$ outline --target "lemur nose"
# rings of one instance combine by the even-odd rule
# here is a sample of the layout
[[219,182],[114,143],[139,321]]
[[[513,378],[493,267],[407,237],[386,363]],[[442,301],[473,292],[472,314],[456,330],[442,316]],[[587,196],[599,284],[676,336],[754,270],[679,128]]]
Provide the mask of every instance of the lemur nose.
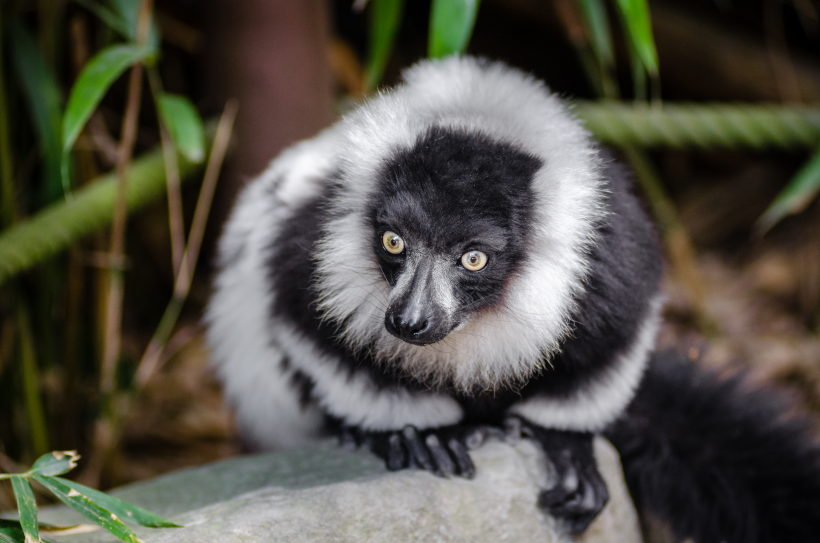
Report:
[[418,316],[396,315],[392,314],[387,317],[387,325],[388,331],[400,338],[407,341],[424,341],[425,337],[425,333],[429,331],[431,327],[428,319]]

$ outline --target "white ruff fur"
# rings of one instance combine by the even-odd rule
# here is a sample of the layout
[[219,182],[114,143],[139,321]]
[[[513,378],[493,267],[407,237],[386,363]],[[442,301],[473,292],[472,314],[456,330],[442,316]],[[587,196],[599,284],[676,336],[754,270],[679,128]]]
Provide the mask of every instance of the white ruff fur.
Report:
[[520,415],[543,427],[568,430],[596,432],[600,431],[619,416],[633,398],[646,368],[650,354],[655,348],[657,332],[661,322],[660,313],[664,299],[662,295],[658,295],[650,302],[648,314],[642,323],[632,345],[619,355],[613,366],[595,380],[577,391],[569,398],[532,397],[511,407],[510,412]]
[[[336,159],[341,172],[343,189],[332,205],[333,217],[326,225],[317,255],[320,307],[330,319],[346,323],[341,336],[354,348],[372,344],[377,362],[398,366],[433,387],[448,382],[466,390],[477,386],[489,389],[515,381],[522,382],[542,368],[567,333],[575,296],[582,292],[587,270],[586,254],[594,240],[595,224],[605,215],[601,161],[586,132],[541,82],[519,71],[500,64],[484,63],[466,57],[421,63],[405,73],[405,84],[372,99],[340,121]],[[542,159],[544,165],[535,176],[532,187],[535,199],[531,249],[521,270],[508,284],[502,305],[478,315],[440,342],[430,346],[414,346],[391,336],[383,325],[384,312],[391,292],[387,282],[373,280],[381,275],[372,248],[366,206],[377,186],[377,175],[392,155],[411,146],[433,126],[452,127],[511,144]]]
[[271,240],[275,237],[281,222],[305,201],[316,195],[321,188],[330,167],[326,145],[332,138],[332,129],[284,152],[269,169],[243,191],[220,239],[219,252],[220,273],[216,277],[214,292],[205,315],[212,360],[224,385],[226,397],[236,410],[237,421],[243,435],[249,437],[261,448],[282,448],[298,446],[317,436],[323,421],[322,413],[316,408],[301,409],[297,392],[290,382],[290,375],[282,372],[281,363],[287,354],[270,340],[269,315],[272,298],[265,265]]

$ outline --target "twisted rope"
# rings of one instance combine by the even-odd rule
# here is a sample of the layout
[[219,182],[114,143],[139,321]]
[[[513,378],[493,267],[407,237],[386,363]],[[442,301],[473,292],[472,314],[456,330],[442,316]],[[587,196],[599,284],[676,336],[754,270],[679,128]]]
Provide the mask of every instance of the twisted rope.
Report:
[[[820,107],[763,105],[689,104],[665,104],[661,107],[602,102],[576,102],[573,107],[574,113],[602,143],[615,146],[632,145],[639,147],[693,147],[708,148],[723,147],[761,149],[774,148],[784,149],[815,146],[820,140]],[[64,249],[76,240],[109,224],[114,195],[111,176],[104,182],[99,182],[76,194],[74,201],[55,204],[15,227],[0,234],[0,284],[44,259]],[[161,157],[155,154],[136,161],[132,170],[133,183],[129,183],[128,209],[134,209],[161,196],[165,191],[164,172]],[[183,177],[197,168],[181,163]]]
[[786,149],[798,147],[812,147],[820,143],[820,107],[804,106],[717,104],[682,104],[666,103],[661,106],[623,104],[615,102],[579,102],[574,103],[573,111],[601,143],[614,146],[631,145],[642,147],[685,147],[712,148],[717,147],[763,149]]

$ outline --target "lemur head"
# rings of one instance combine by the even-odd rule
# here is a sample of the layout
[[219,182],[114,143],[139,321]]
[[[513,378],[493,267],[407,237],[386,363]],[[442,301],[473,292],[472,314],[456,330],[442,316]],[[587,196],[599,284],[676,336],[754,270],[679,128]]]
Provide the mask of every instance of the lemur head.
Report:
[[533,197],[531,182],[542,163],[540,159],[511,145],[497,142],[485,136],[439,127],[433,127],[420,135],[412,147],[399,151],[389,161],[380,176],[370,206],[373,249],[380,269],[390,288],[384,319],[385,329],[397,338],[414,345],[426,345],[439,342],[478,313],[500,303],[505,286],[525,259],[528,248]]
[[405,73],[405,84],[374,98],[349,115],[337,126],[344,142],[339,152],[340,173],[329,204],[331,213],[316,251],[320,311],[339,326],[340,336],[353,349],[366,350],[381,363],[394,365],[432,386],[445,384],[463,388],[490,387],[526,379],[545,365],[572,328],[571,315],[577,297],[583,290],[589,252],[597,225],[605,214],[601,161],[586,132],[541,82],[507,66],[471,59],[453,59],[422,63]]

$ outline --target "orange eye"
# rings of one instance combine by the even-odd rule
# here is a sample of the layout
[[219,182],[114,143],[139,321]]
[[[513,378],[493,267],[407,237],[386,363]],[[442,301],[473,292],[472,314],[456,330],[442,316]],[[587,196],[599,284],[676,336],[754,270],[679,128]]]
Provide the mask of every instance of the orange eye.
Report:
[[405,245],[403,240],[397,233],[390,231],[386,231],[383,235],[382,239],[383,247],[390,253],[396,255],[400,254],[404,251]]
[[468,271],[479,271],[485,267],[488,261],[488,258],[486,254],[480,251],[470,251],[461,256],[461,263]]

